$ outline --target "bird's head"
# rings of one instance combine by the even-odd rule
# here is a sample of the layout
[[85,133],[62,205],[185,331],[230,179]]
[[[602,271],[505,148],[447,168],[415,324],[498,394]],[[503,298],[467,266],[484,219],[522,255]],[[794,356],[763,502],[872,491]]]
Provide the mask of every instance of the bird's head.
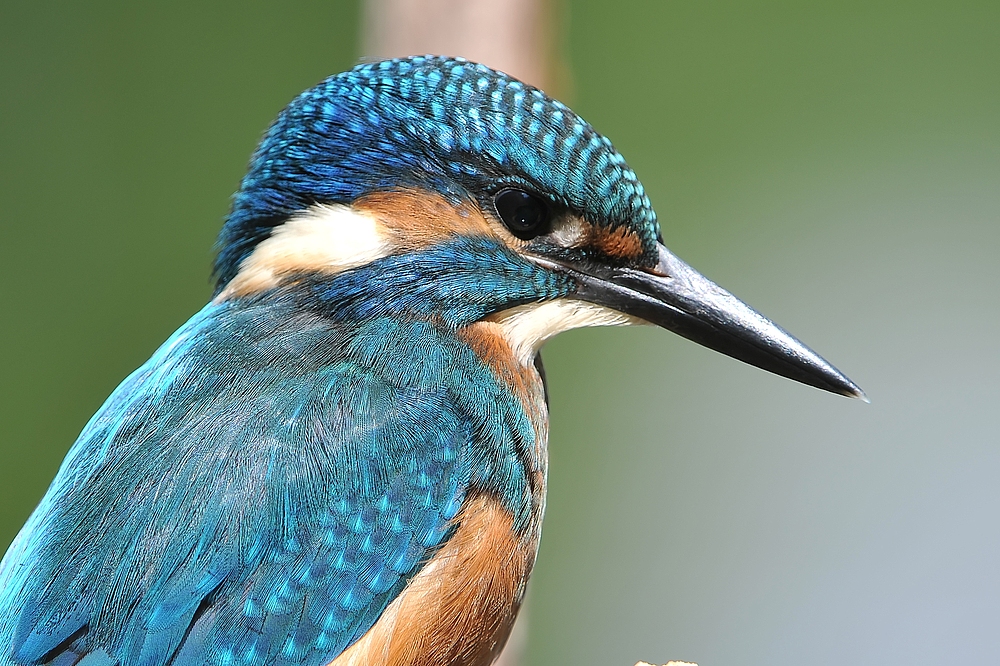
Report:
[[767,370],[835,393],[864,397],[859,388],[811,350],[671,254],[662,244],[657,218],[639,180],[610,142],[563,104],[505,74],[465,60],[427,56],[364,64],[328,79],[296,98],[271,126],[254,155],[218,242],[216,299],[253,298],[294,284],[341,316],[361,317],[405,311],[458,327],[486,319],[498,323],[522,360],[530,360],[543,342],[557,332],[581,326],[648,322],[662,326],[694,341]]

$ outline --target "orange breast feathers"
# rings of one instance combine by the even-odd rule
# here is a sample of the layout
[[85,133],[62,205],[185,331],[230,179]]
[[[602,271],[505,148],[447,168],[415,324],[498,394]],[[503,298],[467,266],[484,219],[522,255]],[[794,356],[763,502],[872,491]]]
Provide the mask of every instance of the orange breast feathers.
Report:
[[456,518],[457,528],[453,535],[388,607],[373,627],[328,666],[437,666],[441,665],[488,666],[498,655],[509,633],[523,597],[525,583],[535,556],[534,538],[514,534],[512,515],[491,497],[479,496],[468,500]]

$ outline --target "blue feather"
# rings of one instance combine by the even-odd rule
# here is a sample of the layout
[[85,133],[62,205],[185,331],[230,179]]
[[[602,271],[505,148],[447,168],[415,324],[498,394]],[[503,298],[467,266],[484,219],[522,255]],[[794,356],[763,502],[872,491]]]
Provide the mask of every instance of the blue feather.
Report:
[[[521,406],[471,350],[455,337],[455,322],[430,321],[367,308],[365,319],[345,319],[301,304],[309,301],[301,285],[260,298],[209,305],[174,334],[147,363],[125,380],[83,430],[44,499],[0,566],[0,665],[43,662],[60,665],[117,663],[156,666],[173,663],[305,665],[327,663],[365,632],[448,535],[449,525],[469,492],[487,492],[498,498],[523,525],[531,509],[528,469],[537,469],[533,430]],[[321,285],[327,295],[350,289],[351,275]],[[448,285],[431,297],[448,299]]]
[[563,104],[505,74],[462,59],[427,56],[368,63],[329,78],[298,96],[276,119],[255,152],[220,237],[216,270],[219,291],[236,274],[239,264],[276,225],[315,202],[349,203],[372,191],[412,188],[436,192],[454,201],[467,200],[502,184],[530,189],[583,214],[595,224],[629,227],[639,235],[648,262],[655,263],[659,227],[654,211],[635,174],[608,140]]

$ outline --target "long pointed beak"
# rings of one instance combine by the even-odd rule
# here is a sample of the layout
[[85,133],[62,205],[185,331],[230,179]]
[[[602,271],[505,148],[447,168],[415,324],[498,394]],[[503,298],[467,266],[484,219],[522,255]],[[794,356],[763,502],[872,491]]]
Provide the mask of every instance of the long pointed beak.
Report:
[[868,401],[862,389],[833,366],[784,330],[697,272],[660,244],[658,265],[650,272],[626,268],[601,267],[589,265],[584,268],[569,267],[579,284],[578,298],[608,307],[658,325],[702,345],[770,372],[831,392]]

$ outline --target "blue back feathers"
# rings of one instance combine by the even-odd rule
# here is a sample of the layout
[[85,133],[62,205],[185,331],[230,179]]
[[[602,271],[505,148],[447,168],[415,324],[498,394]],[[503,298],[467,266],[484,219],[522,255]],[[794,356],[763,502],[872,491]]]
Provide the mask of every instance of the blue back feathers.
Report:
[[219,241],[216,271],[220,289],[235,275],[240,261],[277,225],[314,202],[348,203],[369,192],[406,187],[426,188],[456,200],[475,198],[506,185],[527,187],[585,215],[593,224],[631,226],[654,256],[658,228],[654,212],[639,180],[610,142],[567,107],[538,90],[504,74],[465,60],[426,56],[364,64],[326,80],[297,97],[278,117],[255,152]]

